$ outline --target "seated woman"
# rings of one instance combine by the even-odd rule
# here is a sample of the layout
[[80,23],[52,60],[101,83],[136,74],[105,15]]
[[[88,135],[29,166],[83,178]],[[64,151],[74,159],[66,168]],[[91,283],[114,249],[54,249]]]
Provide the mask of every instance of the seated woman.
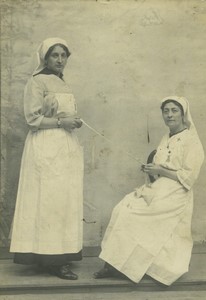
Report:
[[142,169],[146,174],[154,176],[156,180],[148,185],[143,185],[135,191],[129,194],[114,208],[111,219],[102,242],[102,250],[99,257],[106,262],[103,269],[93,275],[96,279],[100,278],[111,277],[118,273],[123,274],[137,284],[145,274],[166,285],[170,285],[188,270],[193,243],[191,233],[191,221],[193,209],[193,192],[192,187],[198,176],[204,157],[203,149],[191,117],[187,100],[182,97],[172,96],[162,100],[161,105],[162,115],[165,123],[169,128],[169,133],[163,137],[158,147],[152,163],[144,165]]

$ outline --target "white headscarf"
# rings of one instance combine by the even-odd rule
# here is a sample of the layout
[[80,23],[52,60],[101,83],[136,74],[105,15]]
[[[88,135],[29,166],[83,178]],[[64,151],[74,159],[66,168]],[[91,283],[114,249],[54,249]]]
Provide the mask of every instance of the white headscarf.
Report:
[[173,100],[177,102],[182,106],[184,114],[184,120],[183,118],[184,123],[189,130],[190,130],[192,134],[194,134],[198,136],[197,133],[194,123],[192,119],[190,111],[189,104],[188,100],[184,97],[176,96],[170,96],[161,100],[161,104],[168,100]]
[[68,46],[65,40],[62,39],[57,37],[53,37],[55,38],[49,38],[43,41],[40,45],[37,50],[37,54],[38,64],[33,74],[34,75],[38,73],[44,69],[46,67],[45,62],[45,58],[46,54],[50,48],[56,44],[61,44],[65,46],[68,50],[68,51],[70,54]]

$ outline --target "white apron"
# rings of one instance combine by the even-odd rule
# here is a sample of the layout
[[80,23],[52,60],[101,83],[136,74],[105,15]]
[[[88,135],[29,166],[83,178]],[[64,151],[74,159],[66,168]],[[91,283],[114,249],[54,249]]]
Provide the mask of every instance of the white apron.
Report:
[[[63,129],[55,129],[30,131],[26,139],[22,160],[18,191],[14,218],[10,252],[16,252],[46,254],[53,254],[76,253],[82,249],[83,205],[83,152],[74,131],[69,132]],[[76,107],[73,95],[68,93],[58,93],[52,92],[53,95],[57,101],[58,110],[55,112],[56,116],[72,115],[76,113]],[[34,83],[32,83],[31,91],[33,92]],[[57,82],[61,86],[65,83]]]

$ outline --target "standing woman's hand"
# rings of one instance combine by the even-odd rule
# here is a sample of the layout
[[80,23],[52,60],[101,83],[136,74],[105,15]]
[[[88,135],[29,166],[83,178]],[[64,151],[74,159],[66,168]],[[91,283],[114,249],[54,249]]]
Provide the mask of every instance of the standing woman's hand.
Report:
[[76,128],[80,128],[82,125],[83,124],[80,118],[81,117],[75,117],[76,127]]
[[66,130],[70,131],[76,128],[80,128],[82,126],[82,122],[79,117],[75,117],[77,116],[73,117],[69,117],[61,118],[62,127]]

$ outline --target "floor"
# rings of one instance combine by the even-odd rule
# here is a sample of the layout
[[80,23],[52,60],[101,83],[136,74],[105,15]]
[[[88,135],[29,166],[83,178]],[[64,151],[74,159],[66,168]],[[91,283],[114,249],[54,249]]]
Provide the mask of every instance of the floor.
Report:
[[36,294],[6,295],[0,296],[0,300],[206,300],[206,291],[193,291],[185,292],[187,291],[177,292],[148,292],[132,291],[122,293],[124,292],[108,293],[102,292],[92,293],[94,292],[87,293],[83,293],[67,294],[69,293],[61,294],[53,294],[55,293],[49,294]]
[[170,287],[166,287],[153,280],[149,277],[145,276],[139,284],[135,284],[129,280],[125,278],[94,279],[92,274],[101,268],[104,263],[97,257],[84,257],[82,261],[73,263],[71,269],[79,275],[79,279],[75,281],[71,281],[63,280],[46,273],[36,267],[19,265],[13,264],[12,259],[0,259],[0,300],[14,300],[53,299],[70,299],[75,300],[106,299],[136,299],[140,300],[175,299],[187,300],[200,299],[206,300],[206,253],[205,248],[200,251],[197,249],[193,253],[189,272],[183,276]]

